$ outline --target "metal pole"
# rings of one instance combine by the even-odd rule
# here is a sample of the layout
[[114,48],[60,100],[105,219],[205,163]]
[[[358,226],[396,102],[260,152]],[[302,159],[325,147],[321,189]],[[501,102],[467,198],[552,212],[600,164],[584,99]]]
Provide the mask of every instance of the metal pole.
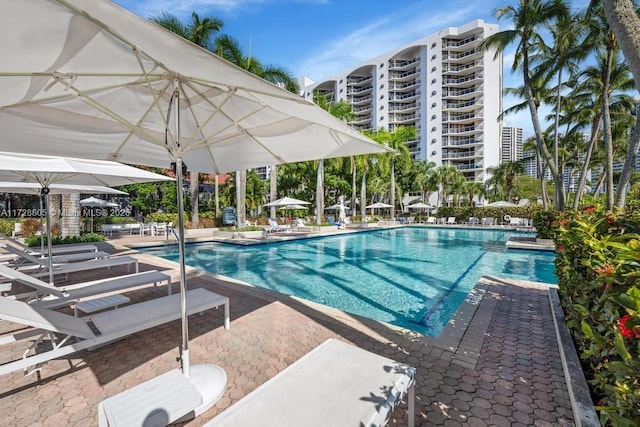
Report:
[[52,245],[50,209],[49,188],[44,186],[41,190],[41,196],[44,200],[47,219],[47,227],[46,225],[47,233],[48,265],[49,273],[49,282],[52,286],[54,283],[54,276],[52,256]]

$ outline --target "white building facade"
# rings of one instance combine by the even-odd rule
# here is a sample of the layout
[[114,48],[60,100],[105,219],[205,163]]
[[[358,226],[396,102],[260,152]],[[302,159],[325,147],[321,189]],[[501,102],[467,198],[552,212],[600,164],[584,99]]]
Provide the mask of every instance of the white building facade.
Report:
[[503,126],[502,130],[501,151],[501,163],[519,161],[523,159],[523,130],[521,127],[509,126]]
[[502,56],[493,50],[481,51],[480,44],[483,39],[498,32],[498,25],[477,20],[459,27],[450,27],[365,62],[314,84],[304,77],[303,96],[311,100],[317,90],[331,101],[343,100],[352,105],[355,118],[350,124],[358,130],[385,128],[392,131],[401,126],[415,126],[419,136],[406,144],[414,159],[431,161],[438,165],[449,165],[457,168],[471,181],[483,182],[488,178],[487,169],[500,164],[501,140],[501,124],[498,118],[502,111]]

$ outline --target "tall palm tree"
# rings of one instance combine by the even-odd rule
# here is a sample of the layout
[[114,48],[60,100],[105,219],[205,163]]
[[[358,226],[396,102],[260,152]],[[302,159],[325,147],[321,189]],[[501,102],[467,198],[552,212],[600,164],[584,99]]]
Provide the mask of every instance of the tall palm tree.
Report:
[[465,180],[464,175],[454,166],[441,166],[436,169],[436,174],[437,180],[439,187],[439,194],[440,206],[444,206],[447,200],[447,197],[451,188],[457,183]]
[[397,157],[406,159],[410,158],[410,153],[405,142],[415,139],[417,135],[417,131],[415,127],[411,127],[399,126],[393,133],[385,129],[381,129],[367,132],[367,136],[376,141],[393,149],[395,152],[380,156],[381,165],[390,164],[390,192],[391,216],[395,219],[396,191],[396,173],[395,166]]
[[[250,72],[255,75],[284,88],[293,93],[298,93],[300,89],[296,80],[285,68],[272,65],[264,65],[257,59],[245,53],[237,39],[228,35],[220,35],[215,40],[214,52],[234,64]],[[270,187],[271,199],[277,198],[277,182],[272,182]],[[237,209],[238,213],[244,215],[244,200],[238,200],[238,205]],[[271,175],[270,179],[277,179],[277,165],[271,165]],[[239,217],[237,221],[244,223],[244,217]],[[272,207],[271,213],[275,218],[274,209]],[[246,183],[239,183],[240,186],[246,186]]]
[[529,107],[536,139],[537,147],[552,172],[556,186],[562,185],[558,172],[557,166],[546,145],[540,123],[534,88],[531,82],[531,72],[532,66],[531,62],[541,51],[544,45],[541,34],[544,27],[553,21],[569,14],[569,9],[563,0],[519,0],[516,5],[508,5],[498,9],[494,12],[498,19],[507,18],[513,22],[513,28],[499,32],[486,38],[481,44],[484,49],[494,48],[499,55],[506,47],[513,43],[517,43],[516,53],[512,70],[522,69],[525,97]]
[[[196,12],[192,12],[190,23],[183,24],[175,15],[164,12],[156,16],[150,18],[151,21],[195,44],[209,50],[213,47],[213,36],[223,28],[223,21],[214,17],[206,17],[202,19]],[[199,222],[199,178],[198,171],[190,170],[190,187],[191,217],[194,228],[198,228]]]
[[500,186],[504,186],[504,193],[508,202],[512,202],[514,185],[514,180],[517,175],[524,173],[524,168],[521,162],[517,161],[506,161],[495,167],[487,169],[491,175],[496,178],[495,183]]
[[[640,35],[637,31],[640,26],[640,18],[635,9],[635,3],[631,0],[603,0],[603,5],[607,20],[619,43],[624,53],[635,79],[635,88],[640,91]],[[640,147],[640,120],[637,120],[633,132],[631,142],[620,177],[618,184],[618,191],[616,195],[615,205],[620,208],[625,207],[626,193],[626,187],[629,182],[633,170],[635,166],[635,157]]]
[[430,203],[430,198],[431,192],[438,190],[438,185],[436,173],[436,163],[423,160],[420,160],[413,163],[413,167],[414,171],[413,176],[413,183],[414,189],[422,192],[423,198],[423,202]]

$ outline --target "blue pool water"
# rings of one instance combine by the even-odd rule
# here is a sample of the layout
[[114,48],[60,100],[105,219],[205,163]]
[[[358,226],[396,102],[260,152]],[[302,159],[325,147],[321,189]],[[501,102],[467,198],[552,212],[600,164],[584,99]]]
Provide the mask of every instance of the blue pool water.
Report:
[[[554,272],[554,254],[549,252],[506,250],[505,243],[513,233],[500,230],[473,230],[409,227],[250,246],[240,246],[215,243],[189,244],[186,248],[186,264],[210,272],[220,274],[283,293],[303,298],[340,309],[347,312],[393,324],[432,336],[438,335],[481,276],[486,275],[551,283],[556,283]],[[178,248],[145,248],[148,253],[172,260],[178,261]]]

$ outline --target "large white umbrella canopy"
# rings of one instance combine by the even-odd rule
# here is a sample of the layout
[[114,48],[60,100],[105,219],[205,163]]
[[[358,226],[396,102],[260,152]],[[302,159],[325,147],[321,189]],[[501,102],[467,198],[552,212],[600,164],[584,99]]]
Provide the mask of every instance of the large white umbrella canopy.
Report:
[[504,201],[498,201],[490,203],[489,203],[484,206],[488,207],[518,207],[518,205],[510,202]]
[[370,209],[389,208],[393,207],[392,206],[392,205],[380,202],[376,202],[376,203],[367,206],[364,208]]
[[91,196],[91,197],[80,200],[79,203],[82,207],[98,207],[102,208],[111,207],[115,207],[120,206],[116,203],[107,201],[108,200],[101,199]]
[[[216,174],[275,164],[394,151],[365,137],[314,104],[265,81],[106,0],[0,0],[0,58],[0,127],[2,134],[0,149],[19,143],[21,151],[112,160],[163,167],[175,162],[178,198],[178,230],[183,231],[182,180],[184,163],[197,172]],[[186,267],[184,261],[184,232],[179,232],[179,239],[183,343],[182,369],[189,376],[188,328],[186,314]]]
[[422,202],[417,202],[419,203],[412,204],[407,206],[407,208],[412,209],[430,209],[434,208],[430,205],[426,204]]
[[293,198],[289,197],[283,197],[285,198],[278,199],[264,205],[265,207],[269,207],[273,206],[278,207],[282,207],[290,205],[301,205],[310,204],[310,202],[308,202]]
[[[168,180],[172,180],[172,178],[115,162],[109,161],[69,158],[7,152],[0,152],[0,181],[14,181],[18,183],[28,182],[38,184],[45,202],[44,207],[47,217],[47,230],[49,253],[51,253],[51,229],[50,212],[48,200],[51,184],[74,184],[112,186],[116,186],[140,182],[148,182]],[[52,257],[49,257],[49,281],[53,283]]]

